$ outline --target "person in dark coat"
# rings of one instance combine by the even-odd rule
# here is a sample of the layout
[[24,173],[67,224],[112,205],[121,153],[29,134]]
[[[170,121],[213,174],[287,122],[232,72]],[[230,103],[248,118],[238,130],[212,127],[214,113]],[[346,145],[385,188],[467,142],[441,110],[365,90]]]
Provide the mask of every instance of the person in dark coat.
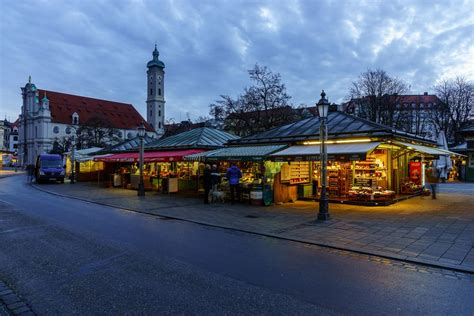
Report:
[[234,201],[235,193],[237,194],[237,198],[240,203],[240,185],[239,183],[242,176],[242,172],[241,171],[235,164],[236,163],[232,163],[231,167],[227,169],[226,176],[229,182],[231,198],[231,203],[234,204]]
[[212,166],[211,173],[212,191],[218,191],[218,185],[220,184],[221,180],[221,176],[218,169],[216,164],[215,164]]
[[426,170],[426,176],[427,180],[431,187],[432,199],[436,199],[436,193],[439,180],[439,172],[436,167],[436,163],[432,162],[430,167]]
[[212,186],[212,179],[211,172],[211,168],[209,164],[206,164],[204,171],[203,179],[204,181],[204,204],[209,204],[209,193]]

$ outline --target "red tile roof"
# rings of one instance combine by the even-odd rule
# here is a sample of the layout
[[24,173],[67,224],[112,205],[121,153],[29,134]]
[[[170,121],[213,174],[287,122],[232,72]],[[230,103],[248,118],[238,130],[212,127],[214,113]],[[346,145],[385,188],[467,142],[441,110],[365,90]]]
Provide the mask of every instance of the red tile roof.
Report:
[[427,104],[427,103],[438,104],[441,102],[437,96],[435,95],[400,95],[400,103],[406,103],[410,104],[413,103],[418,104],[422,103]]
[[79,116],[79,125],[83,124],[92,119],[98,117],[111,124],[111,127],[119,129],[135,129],[143,122],[147,131],[154,131],[152,127],[148,124],[132,105],[123,103],[97,99],[51,91],[38,89],[40,103],[45,94],[49,100],[52,119],[52,122],[66,124],[72,124],[72,115],[75,111]]

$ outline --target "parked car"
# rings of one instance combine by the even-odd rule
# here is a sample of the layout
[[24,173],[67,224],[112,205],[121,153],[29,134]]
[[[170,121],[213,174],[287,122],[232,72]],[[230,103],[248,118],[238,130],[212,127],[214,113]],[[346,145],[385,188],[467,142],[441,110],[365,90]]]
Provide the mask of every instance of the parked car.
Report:
[[37,157],[34,173],[37,184],[45,181],[59,181],[64,184],[65,171],[61,155],[55,154],[42,154]]

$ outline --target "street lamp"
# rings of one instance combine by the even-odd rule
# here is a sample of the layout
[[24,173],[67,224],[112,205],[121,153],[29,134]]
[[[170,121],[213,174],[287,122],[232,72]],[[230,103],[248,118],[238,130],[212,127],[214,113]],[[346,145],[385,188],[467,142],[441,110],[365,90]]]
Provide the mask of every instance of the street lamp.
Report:
[[144,184],[143,175],[143,166],[144,146],[145,127],[143,123],[143,121],[138,128],[138,134],[140,141],[140,145],[139,166],[139,170],[140,174],[138,190],[137,196],[145,196]]
[[73,130],[74,132],[74,133],[71,137],[71,144],[72,148],[71,151],[71,179],[70,184],[74,184],[75,182],[75,155],[76,139],[77,131],[76,127],[72,126],[68,126],[68,128]]
[[70,184],[74,184],[75,182],[75,135],[72,135],[71,140],[72,149],[71,152],[71,162],[72,160],[71,169],[71,179]]
[[328,207],[327,186],[327,151],[326,147],[327,131],[326,121],[327,119],[329,104],[328,100],[325,98],[326,94],[322,89],[321,98],[317,104],[320,121],[320,150],[321,172],[321,193],[319,203],[319,207],[318,220],[324,221],[330,218]]

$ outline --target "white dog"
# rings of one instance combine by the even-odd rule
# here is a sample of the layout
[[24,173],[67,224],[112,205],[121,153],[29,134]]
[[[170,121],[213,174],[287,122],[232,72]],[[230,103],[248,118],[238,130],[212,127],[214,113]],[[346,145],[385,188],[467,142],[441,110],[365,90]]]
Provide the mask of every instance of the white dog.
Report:
[[210,192],[211,202],[212,203],[216,202],[224,203],[225,199],[225,192],[216,190]]

